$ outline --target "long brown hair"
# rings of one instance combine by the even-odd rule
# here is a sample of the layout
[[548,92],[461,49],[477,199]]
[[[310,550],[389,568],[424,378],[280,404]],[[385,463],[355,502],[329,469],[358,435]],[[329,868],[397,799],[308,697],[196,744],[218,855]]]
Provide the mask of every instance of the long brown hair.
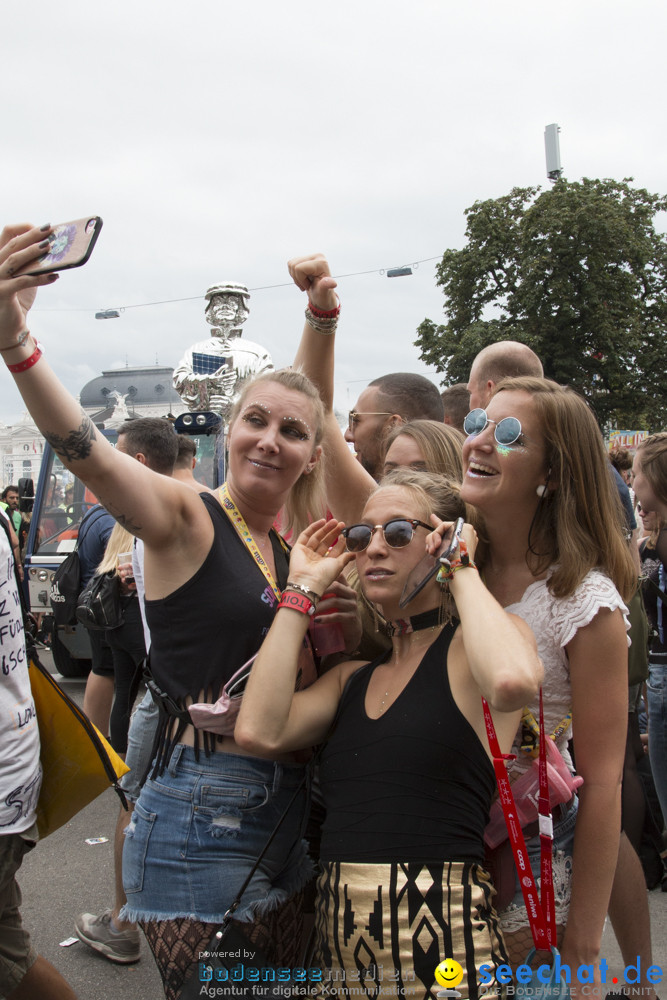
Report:
[[609,575],[626,602],[637,587],[636,573],[625,535],[626,530],[623,509],[607,456],[602,434],[594,416],[584,399],[572,389],[543,378],[526,376],[501,381],[496,391],[523,391],[532,395],[544,438],[549,479],[549,490],[539,502],[531,531],[527,561],[533,573],[538,575],[555,565],[548,587],[557,598],[573,594],[591,568],[600,568]]
[[661,432],[649,436],[638,445],[637,452],[641,469],[658,499],[667,505],[667,432]]

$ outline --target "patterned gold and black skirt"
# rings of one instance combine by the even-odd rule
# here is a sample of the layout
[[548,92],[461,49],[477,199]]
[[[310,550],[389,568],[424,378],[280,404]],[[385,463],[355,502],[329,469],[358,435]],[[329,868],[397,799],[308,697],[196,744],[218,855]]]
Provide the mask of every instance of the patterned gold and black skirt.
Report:
[[384,1000],[390,997],[407,997],[416,1000],[434,1000],[444,987],[435,980],[435,969],[448,957],[462,966],[463,978],[454,987],[462,997],[476,1000],[483,995],[498,995],[494,979],[495,967],[508,961],[492,900],[494,890],[483,867],[470,863],[398,863],[364,864],[337,862],[327,863],[318,881],[316,912],[316,951],[314,964],[322,970],[322,996],[350,999]]

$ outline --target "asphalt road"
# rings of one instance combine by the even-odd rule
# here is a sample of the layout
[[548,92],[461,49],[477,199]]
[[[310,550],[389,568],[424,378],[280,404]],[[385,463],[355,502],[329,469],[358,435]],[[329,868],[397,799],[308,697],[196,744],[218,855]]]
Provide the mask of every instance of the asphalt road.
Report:
[[[147,946],[142,939],[142,957],[139,963],[129,966],[114,965],[79,942],[69,947],[61,947],[61,942],[73,935],[73,921],[80,911],[98,913],[112,903],[113,881],[113,837],[119,802],[111,789],[92,803],[69,823],[42,842],[26,859],[19,875],[23,896],[22,912],[25,924],[30,929],[37,950],[56,966],[68,980],[81,1000],[160,1000],[163,996],[161,981]],[[665,997],[667,992],[667,894],[656,890],[649,894],[653,942],[653,962],[663,970],[663,980],[657,991]],[[603,939],[602,955],[609,963],[609,978],[622,975],[623,963],[608,920]],[[85,681],[64,679],[56,675],[70,695],[81,706]],[[84,840],[93,837],[108,837],[107,843],[89,847]],[[45,664],[51,666],[50,656],[39,654]]]

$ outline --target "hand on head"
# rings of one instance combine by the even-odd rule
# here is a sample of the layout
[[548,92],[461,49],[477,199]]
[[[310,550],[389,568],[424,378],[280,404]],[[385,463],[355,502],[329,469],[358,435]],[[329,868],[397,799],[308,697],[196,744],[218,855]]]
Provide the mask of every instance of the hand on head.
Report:
[[327,521],[320,519],[307,527],[299,536],[290,554],[289,579],[321,595],[328,590],[344,569],[354,558],[354,554],[345,551],[345,541],[341,533],[344,523],[333,519]]
[[321,254],[314,254],[309,256],[295,257],[288,261],[288,270],[297,287],[307,292],[310,302],[317,308],[325,310],[335,309],[339,303],[334,290],[337,286],[337,282],[331,275],[329,265],[325,257]]
[[0,347],[7,347],[15,343],[18,336],[24,331],[26,324],[26,316],[34,301],[37,288],[42,285],[52,284],[59,276],[54,273],[13,277],[19,271],[41,256],[44,252],[43,242],[51,230],[50,226],[40,227],[32,227],[26,224],[19,224],[5,227],[0,235]]

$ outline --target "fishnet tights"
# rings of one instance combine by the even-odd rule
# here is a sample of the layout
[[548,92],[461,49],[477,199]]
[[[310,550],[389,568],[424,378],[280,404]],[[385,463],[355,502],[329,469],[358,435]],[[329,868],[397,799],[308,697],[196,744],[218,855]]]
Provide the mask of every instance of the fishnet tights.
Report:
[[[152,952],[162,980],[166,1000],[179,1000],[185,980],[198,962],[201,952],[208,950],[208,945],[219,924],[202,922],[184,918],[178,918],[165,921],[141,923],[141,927]],[[266,957],[282,967],[292,968],[298,965],[302,954],[302,894],[300,893],[279,908],[250,923],[237,924],[250,942],[255,945]]]
[[[504,932],[503,936],[512,968],[525,963],[526,957],[530,949],[534,947],[534,943],[530,927],[526,927],[512,933]],[[542,964],[552,965],[552,958],[550,952],[538,951],[531,962],[531,967],[537,968]],[[557,942],[559,949],[562,943],[565,927],[557,924]]]
[[183,918],[164,921],[143,923],[141,926],[154,957],[162,980],[166,1000],[178,1000],[186,977],[199,958],[200,952],[205,951],[210,940],[218,925]]

